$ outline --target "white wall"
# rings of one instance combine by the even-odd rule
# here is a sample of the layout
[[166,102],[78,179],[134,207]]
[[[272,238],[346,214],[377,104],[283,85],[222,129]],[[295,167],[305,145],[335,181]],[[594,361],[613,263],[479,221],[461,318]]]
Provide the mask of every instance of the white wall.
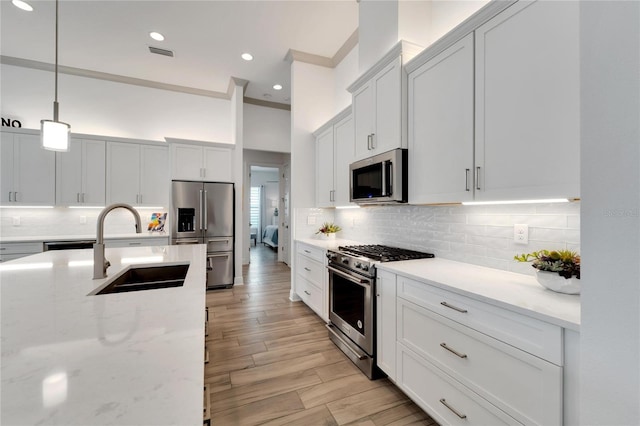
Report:
[[425,45],[425,47],[436,41],[456,26],[474,13],[489,2],[489,0],[452,0],[448,1],[440,0],[431,1],[430,18],[428,41]]
[[291,115],[290,111],[259,106],[248,104],[244,104],[244,148],[264,151],[285,152],[290,152],[291,126]]
[[333,113],[337,114],[352,103],[352,94],[345,89],[349,86],[360,76],[358,63],[359,51],[359,47],[357,44],[343,59],[334,69],[334,76],[335,80],[334,85],[335,96]]
[[[222,142],[232,142],[230,104],[228,100],[193,95],[90,78],[59,74],[60,121],[70,123],[72,132],[98,135],[162,141],[165,137]],[[23,128],[40,129],[40,119],[51,119],[53,114],[54,78],[51,72],[7,65],[0,65],[1,82],[0,106],[2,117],[9,117],[20,120]]]
[[580,423],[592,425],[640,425],[640,136],[640,1],[589,1],[581,3],[581,133],[582,137],[581,154],[582,238],[582,273],[583,289],[582,293]]
[[359,5],[359,73],[362,74],[372,66],[388,51],[398,42],[398,10],[397,1],[377,0],[360,0]]

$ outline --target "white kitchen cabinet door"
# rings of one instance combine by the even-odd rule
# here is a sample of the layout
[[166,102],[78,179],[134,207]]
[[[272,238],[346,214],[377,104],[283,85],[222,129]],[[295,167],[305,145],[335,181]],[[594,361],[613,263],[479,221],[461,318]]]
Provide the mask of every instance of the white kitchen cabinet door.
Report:
[[474,88],[474,54],[473,33],[464,38],[426,62],[408,75],[408,111],[409,187],[408,200],[410,204],[451,203],[473,200]]
[[335,192],[334,183],[334,129],[332,125],[316,138],[316,207],[330,207],[334,206],[334,196]]
[[140,177],[140,149],[139,145],[132,143],[107,142],[107,203],[126,203],[132,205],[137,205],[139,199]]
[[140,188],[138,202],[139,205],[161,207],[169,207],[170,180],[169,167],[168,148],[162,146],[140,145]]
[[362,159],[371,156],[371,139],[375,131],[374,102],[374,88],[370,83],[353,92],[352,102],[355,142],[355,149],[356,159]]
[[579,2],[561,2],[536,1],[516,3],[477,29],[475,33],[476,114],[475,163],[477,176],[475,196],[476,200],[499,200],[533,198],[579,197],[579,163],[580,155],[579,132],[580,93],[579,64]]
[[6,205],[13,201],[14,182],[13,169],[14,149],[14,133],[0,132],[0,202],[2,205]]
[[104,141],[71,139],[70,144],[70,151],[56,153],[56,204],[64,206],[75,206],[79,205],[96,206],[105,206],[106,194],[106,145]]
[[355,154],[354,133],[353,120],[351,114],[347,116],[334,125],[334,194],[333,201],[335,206],[346,206],[350,205],[350,179],[349,165],[354,161]]
[[396,381],[396,275],[382,270],[378,270],[376,280],[376,336],[377,364],[388,376],[392,381]]
[[203,180],[203,157],[202,146],[176,144],[172,144],[171,147],[172,175],[173,179],[190,180]]
[[39,135],[8,133],[2,132],[1,149],[1,163],[2,171],[0,187],[2,192],[1,201],[3,205],[48,205],[53,206],[55,202],[55,152],[42,149]]
[[221,182],[232,182],[233,180],[232,168],[233,164],[233,152],[230,148],[216,147],[203,147],[203,153],[202,158],[204,162],[203,165],[203,178],[206,181]]
[[372,139],[372,154],[378,154],[386,152],[393,149],[402,147],[402,129],[401,125],[402,121],[402,69],[401,58],[398,57],[375,76],[372,82],[374,86],[375,129]]

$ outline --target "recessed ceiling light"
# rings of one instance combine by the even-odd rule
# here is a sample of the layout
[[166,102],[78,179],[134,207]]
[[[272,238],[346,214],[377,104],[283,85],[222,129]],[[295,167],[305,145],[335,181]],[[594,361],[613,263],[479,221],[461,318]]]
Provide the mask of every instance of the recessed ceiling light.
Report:
[[284,87],[283,86],[279,84],[275,84],[273,87],[274,90],[280,90]]
[[151,38],[157,41],[162,41],[166,38],[160,33],[156,32],[150,32],[149,34]]
[[12,0],[13,5],[23,10],[28,11],[33,11],[33,7],[29,4],[21,0]]
[[249,61],[253,60],[253,56],[249,53],[243,53],[241,56],[243,60]]

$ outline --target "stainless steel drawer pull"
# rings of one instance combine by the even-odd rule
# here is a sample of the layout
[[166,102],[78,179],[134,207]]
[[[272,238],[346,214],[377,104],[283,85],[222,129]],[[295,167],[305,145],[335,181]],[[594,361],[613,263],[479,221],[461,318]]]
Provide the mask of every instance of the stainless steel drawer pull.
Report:
[[304,293],[310,296],[312,294],[306,290],[305,289]]
[[466,313],[469,312],[465,309],[459,308],[449,304],[448,303],[443,301],[444,302],[440,302],[440,304],[446,307],[462,313]]
[[478,166],[476,168],[476,174],[475,178],[476,182],[476,189],[479,190],[481,189],[480,184],[480,171],[481,167],[479,166]]
[[139,242],[130,242],[129,245],[132,246],[140,245],[143,243]]
[[467,355],[459,352],[447,346],[444,342],[440,344],[441,347],[445,349],[459,357],[465,359],[463,358],[467,358]]
[[304,252],[309,254],[312,252],[310,251],[305,249]]
[[461,414],[455,409],[448,404],[444,398],[443,398],[438,401],[441,403],[461,419],[466,419],[467,417],[466,415],[462,414]]
[[307,267],[304,267],[304,271],[305,270],[309,272],[311,271],[311,269]]

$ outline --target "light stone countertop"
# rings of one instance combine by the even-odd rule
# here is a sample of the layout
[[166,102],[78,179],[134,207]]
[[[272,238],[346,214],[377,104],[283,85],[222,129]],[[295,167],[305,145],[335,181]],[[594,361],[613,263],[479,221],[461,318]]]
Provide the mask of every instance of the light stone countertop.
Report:
[[8,425],[61,424],[96,425],[196,425],[202,423],[204,368],[204,346],[206,245],[184,245],[105,249],[106,257],[111,263],[108,273],[113,276],[129,264],[191,263],[183,287],[90,296],[86,295],[105,283],[106,279],[93,280],[92,250],[49,251],[0,264],[1,314],[1,423]]
[[379,263],[377,268],[410,278],[446,290],[519,313],[575,331],[580,330],[580,295],[569,295],[557,293],[546,289],[538,284],[534,276],[526,275],[439,258]]
[[[91,240],[96,240],[96,234],[95,234],[79,235],[66,235],[44,236],[32,236],[10,237],[0,237],[0,243],[27,242],[50,241],[68,241]],[[150,238],[169,238],[169,233],[150,232],[144,231],[141,233],[111,234],[104,234],[104,240],[125,239]]]
[[353,245],[360,245],[364,243],[356,241],[344,239],[330,239],[325,237],[319,238],[304,238],[296,239],[296,241],[302,243],[314,246],[323,249],[327,250],[336,249],[340,246]]

